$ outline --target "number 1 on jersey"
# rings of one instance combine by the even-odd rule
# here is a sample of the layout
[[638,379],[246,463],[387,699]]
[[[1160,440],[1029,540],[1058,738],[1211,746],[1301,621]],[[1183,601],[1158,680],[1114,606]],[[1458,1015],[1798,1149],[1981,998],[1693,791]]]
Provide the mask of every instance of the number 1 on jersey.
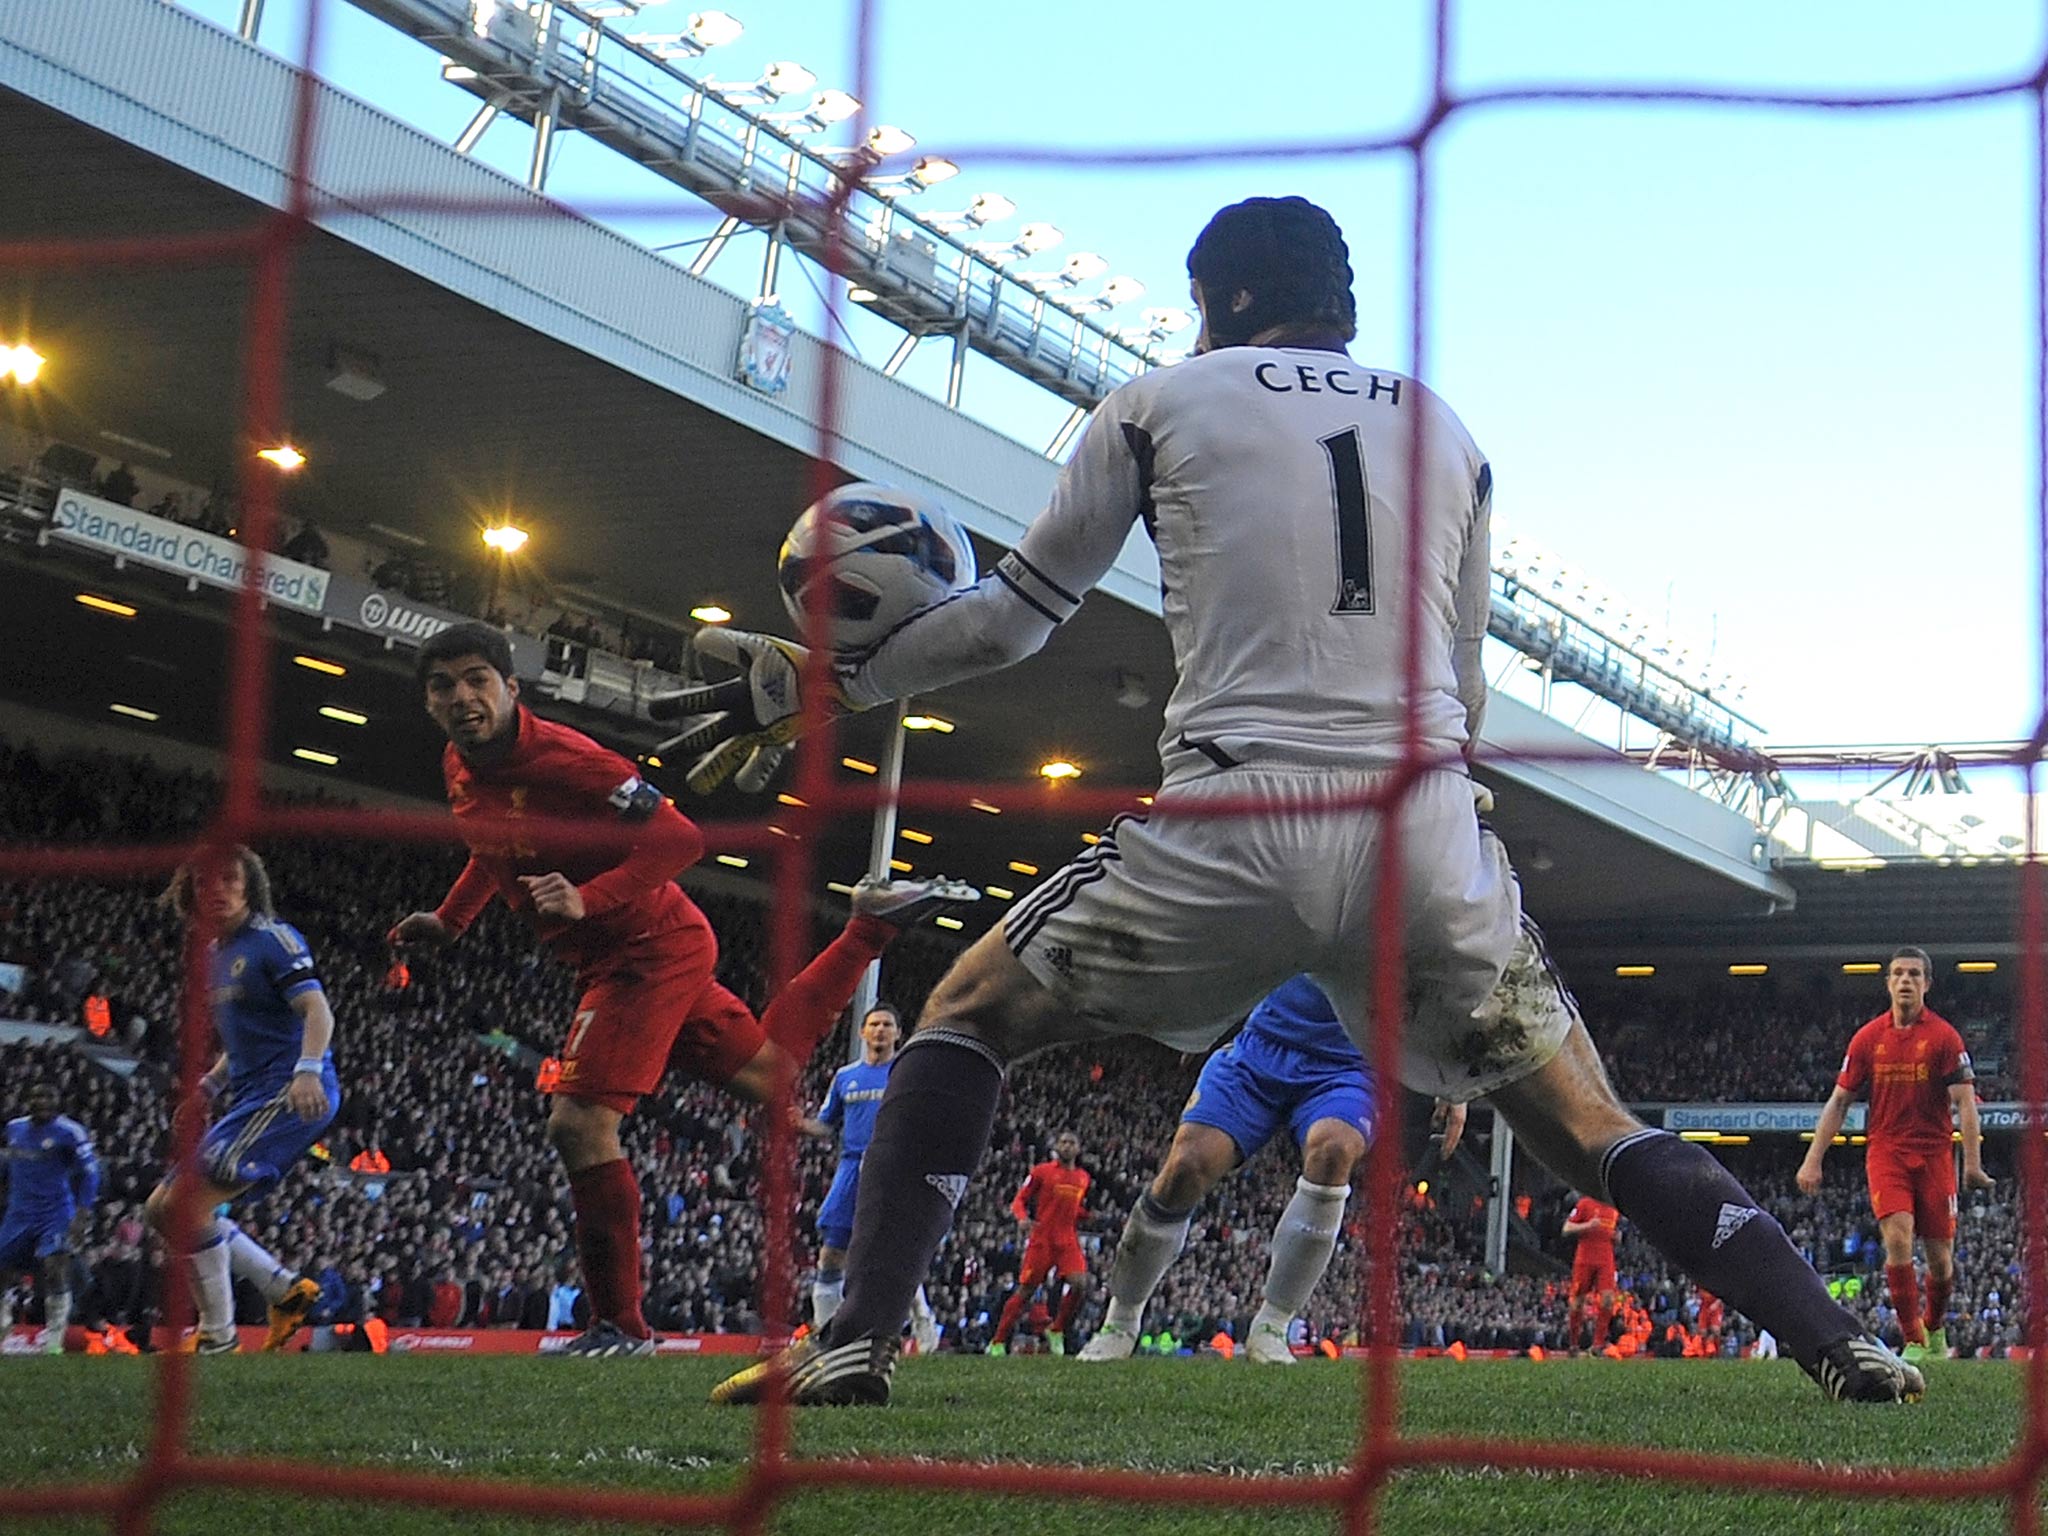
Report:
[[1339,582],[1332,614],[1374,614],[1371,538],[1366,467],[1359,428],[1354,426],[1318,440],[1329,457],[1334,494]]

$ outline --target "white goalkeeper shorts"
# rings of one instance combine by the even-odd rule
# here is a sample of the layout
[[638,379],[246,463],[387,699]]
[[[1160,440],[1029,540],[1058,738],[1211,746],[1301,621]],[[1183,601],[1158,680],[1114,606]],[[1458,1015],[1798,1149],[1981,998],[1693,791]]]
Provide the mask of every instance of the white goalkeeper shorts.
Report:
[[[1469,779],[1452,771],[1423,774],[1395,811],[1325,808],[1327,800],[1385,788],[1388,772],[1239,766],[1172,787],[1146,817],[1120,816],[1097,842],[1017,904],[1003,923],[1008,948],[1077,1016],[1077,1038],[1140,1033],[1187,1053],[1207,1050],[1278,984],[1302,972],[1319,982],[1369,1061],[1373,1057],[1368,1013],[1382,940],[1376,924],[1390,813],[1399,819],[1400,914],[1396,924],[1406,997],[1399,1076],[1414,1091],[1463,1102],[1530,1074],[1557,1054],[1577,1011],[1521,910],[1518,885],[1501,843],[1476,820]],[[1250,802],[1250,814],[1197,816],[1190,811],[1216,801]]]

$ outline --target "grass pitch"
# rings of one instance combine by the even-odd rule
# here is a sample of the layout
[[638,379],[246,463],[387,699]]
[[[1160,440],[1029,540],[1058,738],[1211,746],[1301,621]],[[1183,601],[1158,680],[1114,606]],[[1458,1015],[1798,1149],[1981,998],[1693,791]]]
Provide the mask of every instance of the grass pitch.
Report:
[[[732,1366],[717,1360],[574,1362],[543,1358],[432,1358],[345,1356],[202,1358],[195,1450],[618,1490],[719,1491],[733,1487],[748,1458],[753,1414],[707,1406],[704,1394]],[[1285,1372],[1214,1361],[1139,1361],[1093,1368],[1046,1357],[999,1360],[942,1357],[905,1363],[889,1410],[808,1410],[797,1414],[796,1451],[807,1458],[902,1455],[1258,1475],[1341,1471],[1354,1439],[1359,1383],[1355,1367],[1315,1361]],[[1927,1400],[1904,1409],[1830,1406],[1790,1363],[1518,1361],[1414,1363],[1402,1371],[1404,1433],[1475,1435],[1771,1456],[1838,1465],[1987,1466],[2008,1454],[2020,1424],[2021,1379],[2010,1365],[1948,1361],[1932,1372]],[[1716,1492],[1634,1480],[1461,1468],[1403,1473],[1384,1496],[1378,1530],[1393,1533],[1787,1533],[1923,1536],[2008,1530],[2006,1507],[1994,1500],[1891,1503]],[[799,1494],[780,1508],[769,1529],[787,1536],[1014,1536],[1242,1536],[1336,1531],[1331,1512],[1118,1507],[1100,1503],[875,1490]],[[0,1484],[11,1487],[105,1481],[130,1475],[146,1444],[152,1372],[146,1360],[12,1357],[0,1362]],[[184,1536],[420,1536],[452,1532],[521,1536],[573,1529],[563,1524],[355,1503],[206,1491],[181,1494],[160,1511],[156,1529]],[[96,1520],[4,1523],[10,1531],[70,1533],[107,1528]]]

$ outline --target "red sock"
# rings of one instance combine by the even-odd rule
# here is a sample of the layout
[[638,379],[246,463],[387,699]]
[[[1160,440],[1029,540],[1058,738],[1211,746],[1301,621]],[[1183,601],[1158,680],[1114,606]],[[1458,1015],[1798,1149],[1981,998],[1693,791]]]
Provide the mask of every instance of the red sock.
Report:
[[651,1332],[642,1314],[639,1235],[641,1192],[628,1160],[619,1158],[569,1174],[576,1221],[576,1242],[593,1318],[610,1322],[635,1337],[648,1338]]
[[1926,1303],[1924,1324],[1927,1329],[1936,1330],[1944,1327],[1953,1287],[1953,1274],[1938,1277],[1931,1269],[1926,1278]]
[[1885,1271],[1890,1301],[1898,1316],[1904,1342],[1924,1344],[1925,1340],[1918,1300],[1916,1275],[1913,1263],[1901,1265],[1886,1265]]
[[1063,1335],[1067,1333],[1078,1310],[1082,1297],[1081,1287],[1077,1284],[1069,1283],[1065,1288],[1052,1325],[1052,1331]]
[[1011,1294],[1005,1304],[992,1342],[1007,1344],[1016,1325],[1025,1303],[1026,1295],[1024,1288],[1020,1285]]
[[764,1011],[761,1021],[765,1034],[799,1064],[807,1060],[821,1041],[831,1033],[869,964],[879,958],[899,931],[877,917],[854,916],[842,932],[781,990]]

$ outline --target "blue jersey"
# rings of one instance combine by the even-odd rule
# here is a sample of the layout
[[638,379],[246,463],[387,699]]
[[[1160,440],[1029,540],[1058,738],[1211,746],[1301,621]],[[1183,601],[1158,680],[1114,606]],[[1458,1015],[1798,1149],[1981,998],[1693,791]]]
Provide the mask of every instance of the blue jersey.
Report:
[[894,1061],[893,1057],[888,1061],[874,1065],[863,1061],[850,1064],[837,1070],[817,1118],[822,1122],[842,1129],[841,1158],[858,1158],[863,1154],[872,1137],[873,1127]]
[[1257,1006],[1242,1029],[1241,1036],[1260,1036],[1303,1053],[1350,1065],[1363,1065],[1362,1053],[1344,1028],[1324,992],[1305,975],[1299,975],[1279,985]]
[[[288,1083],[301,1053],[305,1025],[290,1003],[301,995],[322,990],[310,950],[300,933],[282,921],[254,915],[234,934],[216,946],[212,959],[213,998],[217,1028],[228,1060],[229,1088],[236,1099],[274,1095]],[[331,1071],[331,1056],[323,1054],[323,1075]]]
[[90,1134],[78,1121],[60,1115],[40,1125],[25,1115],[6,1123],[4,1149],[8,1183],[7,1203],[0,1227],[67,1225],[79,1210],[91,1207],[99,1187],[99,1167]]

